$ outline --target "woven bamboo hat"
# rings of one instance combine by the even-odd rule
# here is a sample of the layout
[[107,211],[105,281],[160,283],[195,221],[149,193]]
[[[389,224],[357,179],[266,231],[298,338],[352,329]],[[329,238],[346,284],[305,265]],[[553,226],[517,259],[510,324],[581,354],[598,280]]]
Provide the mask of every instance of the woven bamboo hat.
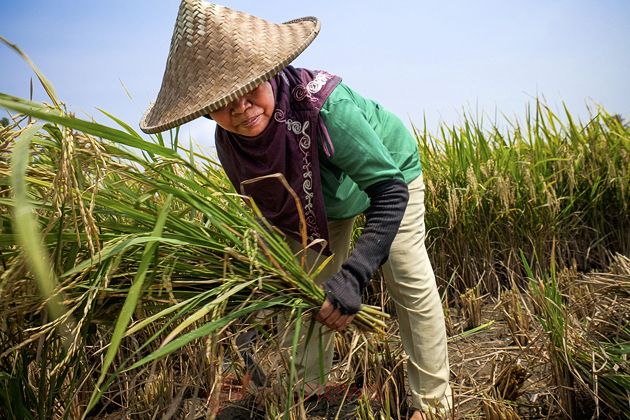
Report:
[[272,23],[254,16],[201,0],[183,0],[180,5],[161,87],[156,100],[147,110],[140,122],[140,128],[147,133],[156,133],[182,124],[221,108],[268,80],[295,59],[313,40],[319,32],[320,24],[317,18],[306,17],[279,24]]

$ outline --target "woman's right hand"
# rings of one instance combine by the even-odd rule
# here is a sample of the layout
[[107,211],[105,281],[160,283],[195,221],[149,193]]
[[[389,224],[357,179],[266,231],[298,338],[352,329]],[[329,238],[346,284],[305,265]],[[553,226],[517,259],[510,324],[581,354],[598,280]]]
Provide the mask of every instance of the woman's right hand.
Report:
[[347,327],[352,321],[355,315],[344,315],[339,309],[335,308],[333,304],[326,298],[316,317],[317,320],[331,329],[337,331],[341,331]]

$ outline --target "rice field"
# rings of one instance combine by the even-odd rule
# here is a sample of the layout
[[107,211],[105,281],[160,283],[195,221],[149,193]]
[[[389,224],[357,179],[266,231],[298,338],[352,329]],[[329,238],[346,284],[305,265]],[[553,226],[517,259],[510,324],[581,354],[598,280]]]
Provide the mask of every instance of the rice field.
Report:
[[[334,379],[340,386],[316,403],[286,397],[296,381],[291,355],[278,350],[276,316],[280,311],[306,329],[312,328],[311,313],[322,303],[323,292],[310,281],[316,272],[305,270],[300,255],[294,256],[280,233],[261,218],[255,204],[235,193],[216,161],[180,144],[177,130],[147,139],[111,114],[109,126],[71,116],[49,82],[33,67],[50,98],[46,105],[0,93],[0,107],[8,111],[0,132],[0,416],[8,418],[336,418],[389,419],[406,418],[405,357],[397,338],[396,317],[376,275],[364,299],[365,304],[353,327],[337,337]],[[509,121],[505,128],[484,124],[468,115],[459,126],[442,125],[434,134],[419,125],[414,128],[424,167],[429,252],[437,276],[447,322],[455,406],[451,418],[525,419],[546,418],[630,418],[630,362],[630,126],[621,117],[594,106],[587,121],[577,121],[568,109],[554,111],[543,102],[535,102],[520,120]],[[246,328],[258,332],[250,349],[273,385],[255,390],[245,354],[235,339]]]

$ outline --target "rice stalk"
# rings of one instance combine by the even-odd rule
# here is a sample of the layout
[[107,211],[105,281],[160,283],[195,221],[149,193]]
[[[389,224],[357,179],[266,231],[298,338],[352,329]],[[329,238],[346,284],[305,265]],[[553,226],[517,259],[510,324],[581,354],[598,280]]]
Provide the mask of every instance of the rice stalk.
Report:
[[[548,280],[532,284],[532,296],[536,305],[537,317],[549,337],[549,349],[554,374],[562,400],[562,405],[567,415],[573,415],[578,405],[583,404],[585,399],[592,398],[596,417],[615,418],[628,418],[627,403],[630,397],[628,391],[630,383],[630,365],[627,358],[630,353],[630,326],[627,316],[630,306],[630,295],[624,285],[630,277],[630,271],[625,272],[620,281],[610,285],[618,291],[614,293],[605,293],[589,284],[588,300],[580,301],[582,294],[562,292],[576,288],[576,275],[570,272],[562,272],[558,276],[553,265]],[[610,316],[618,311],[625,314],[621,316],[622,323],[611,323],[595,311],[608,310]],[[608,299],[607,296],[615,296],[611,301],[593,306],[595,300]],[[612,327],[614,334],[600,332]],[[573,302],[565,302],[570,298],[579,298]]]
[[477,327],[481,325],[481,297],[479,293],[479,287],[477,286],[466,290],[460,297],[460,303],[463,316],[466,321],[464,328],[466,331]]
[[521,250],[527,255],[538,275],[547,269],[553,252],[560,267],[576,267],[583,271],[607,267],[612,252],[630,253],[630,220],[628,211],[630,178],[626,159],[630,154],[630,126],[600,107],[592,109],[590,119],[585,122],[577,121],[565,107],[562,113],[554,113],[544,102],[537,100],[534,106],[528,109],[524,122],[509,120],[507,129],[499,129],[496,125],[486,128],[469,116],[464,116],[464,123],[458,127],[441,126],[435,135],[414,127],[425,175],[427,212],[426,217],[430,243],[428,249],[438,277],[444,282],[456,271],[455,282],[448,282],[451,300],[467,289],[480,285],[482,294],[488,292],[496,295],[502,287],[509,287],[513,278],[527,275],[520,259]]
[[508,325],[511,334],[515,342],[520,346],[525,346],[529,343],[530,320],[531,316],[521,293],[517,286],[513,286],[512,288],[503,293],[504,304],[502,307],[504,318]]

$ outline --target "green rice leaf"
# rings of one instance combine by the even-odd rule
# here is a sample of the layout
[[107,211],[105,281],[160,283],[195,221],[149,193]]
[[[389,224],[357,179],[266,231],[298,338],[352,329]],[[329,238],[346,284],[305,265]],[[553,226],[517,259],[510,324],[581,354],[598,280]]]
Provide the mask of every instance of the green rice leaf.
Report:
[[[96,384],[85,413],[86,415],[91,410],[98,401],[105,390],[100,387],[107,374],[108,370],[116,355],[132,316],[135,310],[143,289],[143,284],[148,270],[156,255],[156,250],[159,242],[155,240],[146,243],[145,248],[139,268],[135,276],[117,320],[111,340],[111,343],[105,356],[100,376]],[[156,237],[160,236],[167,218],[172,196],[168,195],[162,208],[159,214],[153,231],[152,236]]]
[[152,361],[157,360],[168,355],[194,340],[205,336],[227,325],[234,320],[238,318],[260,310],[278,306],[286,305],[286,298],[282,297],[278,297],[270,300],[258,302],[231,312],[225,316],[208,323],[172,341],[146,357],[140,360],[125,370],[126,371],[132,370],[144,365]]
[[16,141],[11,160],[11,183],[15,194],[13,211],[14,219],[14,226],[17,242],[22,248],[29,267],[34,275],[41,293],[47,301],[49,312],[53,319],[63,316],[66,312],[61,299],[55,292],[57,280],[53,272],[48,253],[44,247],[42,237],[39,231],[37,218],[28,196],[28,192],[26,172],[28,167],[31,140],[41,128],[41,125],[34,125],[23,132]]
[[61,108],[61,102],[58,98],[53,86],[29,57],[16,45],[10,42],[4,37],[0,36],[0,41],[19,54],[27,63],[31,68],[38,78],[43,87],[47,94],[54,103],[56,107]]
[[172,330],[164,340],[160,348],[166,345],[182,331],[204,317],[217,306],[227,301],[230,297],[253,284],[259,281],[256,277],[255,279],[245,282],[238,282],[236,286],[230,283],[225,283],[222,287],[226,291],[219,294],[217,298],[205,305],[193,314],[184,320],[177,327]]
[[99,253],[97,257],[86,260],[78,264],[68,271],[63,274],[62,277],[69,277],[83,272],[88,268],[97,266],[109,259],[115,256],[123,253],[136,246],[144,244],[147,246],[157,243],[161,243],[175,245],[189,245],[189,242],[170,238],[165,238],[161,236],[145,236],[139,237],[130,235],[130,236],[109,244],[104,247]]
[[138,138],[142,138],[138,132],[134,130],[131,126],[113,115],[100,108],[97,108],[99,111],[111,119],[127,131],[127,133],[133,136]]
[[147,141],[142,138],[117,129],[112,128],[95,122],[91,122],[67,115],[60,110],[49,107],[40,103],[19,98],[6,94],[0,93],[0,108],[5,108],[46,121],[59,124],[89,134],[106,139],[164,157],[175,158],[180,158],[176,151]]

